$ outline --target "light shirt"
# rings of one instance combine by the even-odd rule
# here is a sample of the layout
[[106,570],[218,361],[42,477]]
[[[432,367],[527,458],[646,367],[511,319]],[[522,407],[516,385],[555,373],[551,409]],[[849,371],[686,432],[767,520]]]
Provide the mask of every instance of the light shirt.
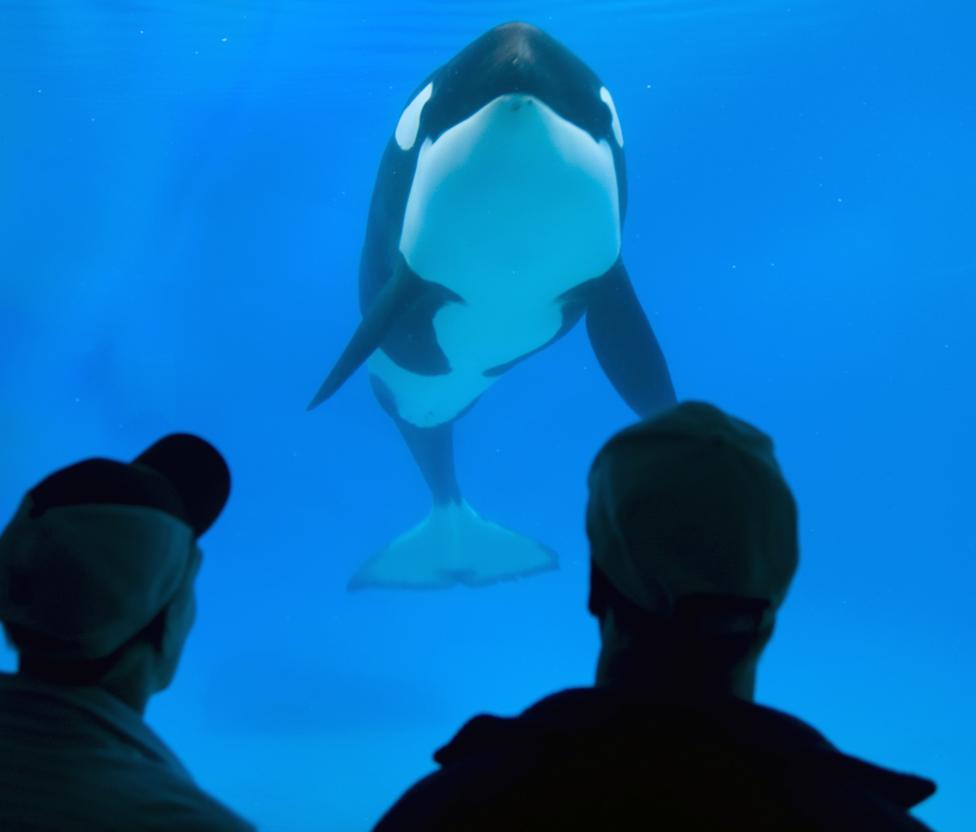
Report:
[[181,763],[133,709],[100,688],[47,684],[13,675],[0,674],[0,829],[10,832],[41,832],[174,830],[243,832],[254,827],[199,789]]

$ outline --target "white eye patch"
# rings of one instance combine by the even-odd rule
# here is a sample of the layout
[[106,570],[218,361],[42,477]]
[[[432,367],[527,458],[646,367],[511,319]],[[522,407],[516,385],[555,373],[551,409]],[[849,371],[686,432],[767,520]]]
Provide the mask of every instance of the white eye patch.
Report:
[[610,110],[612,118],[612,128],[614,136],[618,146],[623,147],[624,142],[619,118],[612,98],[606,87],[601,87],[600,94],[601,99],[604,101]]
[[433,84],[429,83],[410,103],[404,110],[398,122],[395,132],[395,138],[399,147],[405,151],[410,150],[415,143],[419,129],[421,115],[424,107],[431,97]]

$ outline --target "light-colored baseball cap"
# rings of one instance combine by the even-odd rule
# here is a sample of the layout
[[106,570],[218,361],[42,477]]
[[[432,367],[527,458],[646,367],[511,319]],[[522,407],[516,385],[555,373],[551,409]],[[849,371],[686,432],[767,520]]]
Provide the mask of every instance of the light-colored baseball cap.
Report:
[[600,450],[590,470],[587,527],[592,561],[619,593],[650,613],[671,615],[679,598],[697,595],[713,595],[765,601],[774,610],[782,603],[798,564],[796,503],[776,461],[771,438],[751,425],[703,402],[685,402],[617,433]]
[[215,521],[229,496],[230,476],[224,459],[214,447],[201,438],[187,434],[173,434],[159,440],[130,463],[98,458],[85,460],[51,474],[26,494],[12,519],[0,535],[0,620],[30,637],[26,648],[51,660],[76,661],[106,657],[147,625],[195,575],[201,559],[196,540]]

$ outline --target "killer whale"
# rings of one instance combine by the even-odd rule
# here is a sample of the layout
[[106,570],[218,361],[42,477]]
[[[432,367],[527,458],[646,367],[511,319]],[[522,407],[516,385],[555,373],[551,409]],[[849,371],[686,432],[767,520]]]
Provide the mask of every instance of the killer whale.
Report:
[[350,588],[374,585],[418,588],[484,584],[554,568],[557,555],[541,544],[479,517],[462,497],[454,469],[453,425],[508,368],[557,340],[585,316],[588,335],[601,368],[624,401],[641,417],[674,403],[674,389],[662,351],[632,286],[619,249],[627,199],[622,129],[612,97],[595,73],[565,46],[529,23],[508,23],[488,31],[420,83],[401,114],[380,163],[369,213],[358,278],[362,321],[308,407],[312,409],[331,397],[360,365],[366,362],[375,397],[396,423],[430,489],[434,504],[428,519],[367,561],[350,582]]

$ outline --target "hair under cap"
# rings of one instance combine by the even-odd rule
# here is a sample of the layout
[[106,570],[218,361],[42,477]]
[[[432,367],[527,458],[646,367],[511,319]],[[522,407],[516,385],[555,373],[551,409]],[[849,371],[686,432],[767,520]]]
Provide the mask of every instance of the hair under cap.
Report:
[[617,433],[599,452],[590,470],[587,527],[593,563],[620,593],[647,611],[670,616],[679,598],[701,594],[731,596],[768,601],[774,609],[783,601],[798,564],[796,506],[775,458],[771,438],[754,427],[705,403],[687,402]]
[[148,624],[176,593],[193,562],[194,542],[191,527],[158,509],[119,505],[90,505],[62,507],[48,511],[39,518],[30,518],[32,500],[29,495],[0,538],[0,619],[35,637],[21,649],[66,661],[95,659],[108,655]]
[[203,439],[187,434],[174,434],[157,441],[131,463],[99,458],[85,460],[57,471],[29,491],[0,537],[0,619],[26,637],[19,649],[53,660],[80,661],[108,656],[147,625],[175,596],[183,584],[194,577],[200,556],[195,540],[214,522],[228,498],[230,483],[229,471],[220,453]]

